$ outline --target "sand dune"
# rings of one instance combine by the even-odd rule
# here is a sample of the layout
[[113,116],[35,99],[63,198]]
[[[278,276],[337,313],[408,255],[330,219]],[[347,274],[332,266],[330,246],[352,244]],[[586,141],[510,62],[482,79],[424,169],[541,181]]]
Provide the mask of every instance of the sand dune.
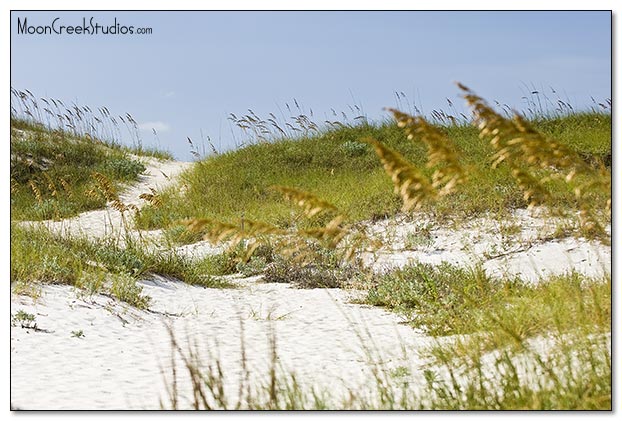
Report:
[[[154,277],[143,281],[144,292],[152,298],[151,311],[140,311],[102,295],[85,296],[72,287],[45,285],[39,300],[13,294],[11,298],[12,315],[21,310],[36,315],[37,330],[14,326],[11,330],[11,402],[13,407],[24,409],[159,409],[162,402],[166,405],[173,364],[182,367],[181,355],[172,351],[169,327],[186,351],[194,346],[207,363],[219,358],[226,374],[226,390],[234,396],[242,375],[241,352],[243,343],[252,378],[262,381],[270,363],[270,332],[274,330],[280,364],[284,372],[294,372],[304,386],[323,385],[337,401],[347,394],[347,387],[362,389],[375,386],[368,355],[369,350],[388,368],[409,367],[407,382],[421,382],[420,368],[425,364],[418,351],[433,343],[433,339],[401,323],[400,317],[382,309],[351,303],[357,292],[333,289],[295,289],[286,284],[262,283],[260,277],[231,279],[239,284],[238,289],[213,289],[190,286],[175,280]],[[522,212],[517,214],[520,229],[514,241],[507,244],[495,232],[494,221],[478,220],[459,229],[434,227],[420,244],[407,245],[408,235],[420,231],[420,224],[396,219],[378,222],[369,226],[370,232],[385,239],[387,245],[374,257],[364,256],[367,263],[379,271],[417,261],[436,263],[447,261],[458,264],[473,264],[479,261],[492,274],[520,274],[536,282],[540,276],[575,269],[590,275],[598,275],[611,270],[611,250],[609,246],[574,238],[547,239],[542,234],[551,221]],[[122,228],[121,214],[111,209],[86,213],[62,222],[42,222],[54,231],[99,238],[117,234]],[[141,206],[138,196],[152,188],[163,188],[191,164],[149,160],[146,175],[122,195],[124,202]],[[178,249],[193,257],[218,252],[219,248],[204,242]],[[190,396],[189,383],[184,370],[178,369],[180,394]],[[179,406],[188,407],[190,401],[182,400]]]

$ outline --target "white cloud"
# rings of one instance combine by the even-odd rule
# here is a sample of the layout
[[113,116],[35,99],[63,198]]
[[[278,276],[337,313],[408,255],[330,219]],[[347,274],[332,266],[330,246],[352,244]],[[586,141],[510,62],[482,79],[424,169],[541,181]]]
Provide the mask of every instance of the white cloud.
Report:
[[159,121],[151,121],[147,122],[139,123],[138,126],[142,131],[148,131],[150,132],[154,130],[154,129],[158,132],[165,132],[170,130],[170,126],[167,124],[163,122]]
[[175,95],[175,91],[170,91],[163,94],[164,99],[165,98],[169,98],[174,96]]

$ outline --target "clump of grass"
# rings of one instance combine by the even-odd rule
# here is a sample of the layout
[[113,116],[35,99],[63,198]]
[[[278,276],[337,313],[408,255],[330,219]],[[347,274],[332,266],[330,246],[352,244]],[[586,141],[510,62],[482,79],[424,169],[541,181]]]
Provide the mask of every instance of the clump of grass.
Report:
[[481,268],[466,269],[446,264],[438,266],[423,264],[410,265],[381,276],[369,291],[366,300],[369,304],[387,307],[404,315],[412,325],[432,335],[449,335],[470,334],[478,332],[491,332],[491,346],[522,340],[554,330],[571,332],[583,324],[595,332],[606,333],[610,327],[611,311],[610,303],[611,285],[610,278],[594,282],[577,273],[552,277],[535,285],[523,282],[518,279],[495,279],[487,275]]
[[475,326],[475,320],[480,316],[475,312],[467,312],[471,307],[471,300],[478,302],[484,307],[497,298],[496,294],[508,285],[488,277],[481,268],[467,269],[454,266],[445,263],[439,266],[420,264],[405,267],[381,276],[374,282],[374,286],[367,293],[366,303],[386,307],[405,315],[412,326],[424,329],[428,334],[441,335],[464,333],[472,333]]
[[143,288],[137,284],[136,279],[127,273],[122,273],[120,274],[115,274],[111,276],[110,284],[110,293],[116,298],[140,309],[147,309],[151,300],[150,297],[142,294]]
[[339,254],[332,250],[315,245],[307,247],[302,253],[306,254],[302,260],[295,254],[288,256],[278,255],[274,258],[272,263],[268,264],[263,271],[263,282],[289,283],[299,288],[342,288],[350,286],[358,279],[365,278],[365,273],[358,264],[343,262]]
[[273,262],[275,258],[275,252],[270,244],[261,244],[254,248],[254,251],[249,257],[248,248],[245,243],[240,243],[236,247],[228,249],[220,253],[205,256],[199,263],[201,272],[207,275],[214,276],[219,276],[235,274],[240,274],[245,277],[257,275],[263,272],[266,266]]
[[226,282],[205,273],[206,259],[190,260],[172,252],[149,252],[142,244],[127,242],[122,246],[112,239],[97,241],[74,237],[60,237],[43,228],[26,228],[13,223],[11,237],[11,280],[14,290],[23,293],[36,290],[38,285],[44,283],[76,285],[88,294],[99,293],[109,293],[119,299],[142,308],[147,306],[148,298],[141,295],[140,287],[137,282],[153,273],[182,280],[190,284],[211,287],[228,287]]
[[37,330],[36,316],[23,310],[18,310],[15,314],[11,316],[11,326],[16,326],[19,322],[20,328],[31,329]]
[[504,286],[483,306],[469,298],[466,306],[461,310],[465,317],[473,321],[473,326],[467,329],[452,316],[435,320],[454,332],[475,332],[471,335],[454,337],[451,347],[441,343],[428,350],[432,358],[426,378],[434,409],[462,409],[611,410],[611,278],[591,279],[575,273],[545,279],[539,285],[516,284],[509,288]]
[[588,337],[573,336],[548,341],[547,350],[542,350],[530,342],[521,342],[519,351],[504,349],[490,353],[484,353],[471,343],[464,353],[464,346],[459,339],[456,344],[458,351],[439,346],[431,350],[436,366],[425,371],[427,384],[426,393],[430,402],[428,408],[438,410],[611,410],[611,339],[603,335]]

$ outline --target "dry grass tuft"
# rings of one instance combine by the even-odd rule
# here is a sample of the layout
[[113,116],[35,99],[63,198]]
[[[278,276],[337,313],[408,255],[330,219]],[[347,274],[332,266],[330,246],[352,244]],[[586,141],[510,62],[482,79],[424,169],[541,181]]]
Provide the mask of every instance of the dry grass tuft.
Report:
[[86,194],[94,198],[100,196],[110,203],[110,206],[123,214],[128,211],[138,211],[138,207],[132,204],[126,204],[121,201],[116,188],[112,181],[108,177],[101,173],[96,172],[92,174],[93,179],[95,179],[97,183],[95,187],[86,192]]
[[157,193],[155,189],[151,188],[150,189],[151,193],[143,193],[139,195],[139,198],[147,202],[151,205],[156,208],[161,206],[162,205],[162,201],[161,196]]
[[301,190],[283,186],[274,186],[273,189],[279,191],[284,197],[302,208],[307,218],[311,218],[323,212],[337,212],[337,208],[333,205],[321,199],[310,193]]
[[409,140],[420,139],[427,147],[427,168],[436,168],[430,179],[417,168],[409,162],[400,154],[375,139],[364,139],[363,141],[372,145],[383,165],[386,172],[391,176],[396,193],[403,199],[403,211],[417,210],[427,201],[431,201],[454,192],[457,186],[465,182],[466,174],[458,159],[458,155],[453,144],[441,130],[427,122],[423,117],[410,115],[394,109],[389,109],[397,122],[398,127],[404,129]]
[[396,193],[399,194],[403,201],[403,211],[407,211],[419,209],[425,201],[432,199],[437,195],[431,184],[423,173],[405,159],[402,155],[374,139],[367,138],[362,140],[372,145],[376,153],[379,157],[383,165],[386,172],[391,176]]
[[111,181],[104,174],[97,172],[92,173],[92,177],[97,183],[95,187],[94,187],[85,193],[94,197],[98,196],[102,196],[107,201],[112,201],[118,198],[118,193],[115,187]]
[[30,180],[29,183],[28,183],[38,203],[42,203],[42,197],[40,189],[37,186],[34,182],[35,181]]
[[207,230],[205,234],[205,239],[215,242],[232,241],[236,246],[241,240],[258,236],[281,235],[286,232],[270,224],[241,218],[239,225],[221,222],[207,218],[192,219],[185,222],[190,230],[195,232]]
[[[242,217],[239,224],[235,224],[227,223],[207,218],[200,218],[190,219],[183,222],[191,232],[200,232],[205,234],[203,238],[215,244],[225,242],[229,242],[229,249],[233,250],[241,244],[247,246],[246,253],[244,260],[248,261],[253,254],[262,243],[267,241],[271,236],[281,236],[286,234],[287,232],[273,225],[258,221],[249,220]],[[254,241],[245,242],[250,239]]]
[[[597,235],[605,233],[591,201],[592,194],[596,189],[607,194],[611,190],[611,179],[602,164],[600,170],[601,174],[595,181],[585,182],[583,176],[594,175],[597,170],[585,162],[577,153],[560,143],[541,134],[523,117],[516,112],[511,119],[505,118],[496,112],[480,97],[464,85],[458,83],[458,87],[465,93],[464,97],[473,110],[474,120],[480,131],[480,139],[488,138],[495,152],[492,158],[493,169],[503,163],[510,167],[513,175],[524,194],[524,198],[530,208],[539,205],[549,204],[552,200],[545,184],[552,180],[561,179],[572,187],[578,204],[583,232],[590,235]],[[609,197],[606,207],[606,212],[611,215],[611,201]]]
[[346,218],[333,204],[327,202],[308,192],[288,187],[279,186],[275,186],[274,189],[280,191],[284,197],[302,208],[306,217],[311,218],[322,213],[333,216],[331,220],[322,227],[301,230],[297,230],[296,234],[303,237],[318,240],[323,246],[334,250],[350,232],[350,227],[343,225]]
[[73,194],[71,186],[64,178],[61,178],[60,181],[61,186],[67,196],[68,197],[72,197]]
[[459,161],[457,153],[453,144],[441,130],[427,122],[423,117],[417,116],[412,116],[395,109],[388,109],[393,115],[399,127],[404,129],[409,140],[414,140],[418,138],[426,144],[428,159],[427,167],[430,168],[438,167],[432,176],[432,188],[437,190],[440,197],[451,193],[455,190],[456,186],[463,183],[466,179],[466,175]]

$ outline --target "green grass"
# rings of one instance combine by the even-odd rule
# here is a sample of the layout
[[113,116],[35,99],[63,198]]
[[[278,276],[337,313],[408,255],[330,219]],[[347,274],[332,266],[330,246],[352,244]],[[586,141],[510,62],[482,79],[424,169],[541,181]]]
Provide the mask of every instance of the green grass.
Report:
[[[315,136],[280,140],[270,143],[259,143],[206,159],[184,174],[183,181],[188,189],[183,193],[173,188],[162,193],[162,206],[144,208],[137,221],[142,228],[177,227],[176,221],[186,218],[208,218],[237,223],[241,217],[273,223],[283,227],[298,225],[315,225],[317,221],[304,221],[271,185],[282,185],[308,191],[335,205],[353,221],[383,218],[400,212],[401,199],[393,193],[393,186],[370,145],[359,142],[362,138],[371,137],[398,151],[429,175],[432,170],[425,168],[426,150],[423,144],[409,140],[394,123],[385,122],[381,124],[365,124],[328,130]],[[441,128],[455,144],[460,161],[467,170],[470,179],[455,193],[444,197],[423,209],[441,218],[471,216],[484,212],[502,214],[508,210],[527,206],[523,194],[505,165],[493,170],[490,165],[491,148],[488,142],[480,139],[476,128],[468,125],[455,125]],[[610,164],[611,146],[611,115],[604,113],[590,113],[543,119],[535,122],[536,128],[562,142],[594,165],[601,161]],[[567,184],[557,180],[549,183],[553,205],[566,209],[577,208],[574,193]],[[607,198],[600,194],[594,197],[595,205],[604,207]]]
[[97,188],[97,182],[92,175],[98,172],[118,186],[122,183],[133,182],[145,170],[145,166],[128,153],[145,154],[143,150],[132,150],[86,137],[76,137],[65,131],[50,130],[41,125],[22,120],[11,119],[11,216],[13,220],[38,220],[67,218],[84,211],[105,207],[106,197],[88,192]]
[[579,323],[587,323],[599,332],[609,331],[611,316],[611,278],[593,282],[576,273],[553,277],[534,285],[515,279],[496,279],[489,276],[480,268],[468,269],[457,267],[446,263],[439,266],[424,264],[411,265],[380,276],[368,292],[365,303],[389,308],[405,316],[411,325],[435,336],[465,334],[480,332],[494,332],[496,341],[510,342],[516,339],[523,339],[544,333],[552,329],[568,331],[578,328]]
[[[544,351],[531,348],[527,342],[520,351],[502,350],[488,354],[475,350],[461,355],[442,346],[435,349],[437,368],[426,371],[428,385],[426,392],[431,401],[429,409],[446,410],[611,410],[611,339],[605,335],[596,337],[573,336],[548,342],[548,348]],[[442,371],[448,378],[441,379],[439,375]]]
[[145,246],[139,243],[131,242],[122,247],[113,240],[91,241],[83,238],[60,237],[43,228],[34,229],[21,227],[12,223],[11,232],[11,282],[15,293],[37,295],[38,286],[44,283],[74,285],[90,293],[107,292],[121,300],[142,308],[148,306],[148,299],[141,294],[141,287],[137,284],[138,280],[148,278],[152,273],[178,279],[193,285],[208,287],[229,287],[228,283],[210,275],[211,258],[192,260],[171,252],[154,251],[150,253]]
[[[446,264],[436,267],[418,263],[380,276],[368,292],[365,302],[390,309],[404,316],[411,325],[429,334],[444,339],[425,352],[432,357],[426,377],[429,408],[447,410],[576,409],[611,410],[611,276],[592,279],[576,273],[550,277],[535,285],[516,279],[495,280],[487,276],[481,268],[465,269]],[[544,350],[538,347],[538,342],[545,342]]]
[[[221,274],[223,270],[214,264],[214,256],[194,261],[180,256],[171,251],[153,252],[140,240],[129,240],[122,246],[117,239],[91,240],[84,237],[60,237],[43,228],[30,229],[13,222],[11,229],[11,281],[14,292],[37,296],[39,285],[46,283],[74,285],[89,293],[106,293],[140,308],[148,307],[149,298],[143,295],[138,281],[152,274],[158,274],[178,279],[190,284],[211,287],[224,287],[230,285],[212,276]],[[13,221],[68,218],[81,212],[105,206],[107,197],[101,191],[95,195],[88,191],[105,190],[93,174],[99,173],[117,189],[120,183],[129,183],[136,180],[146,167],[129,154],[146,154],[144,150],[123,148],[111,143],[73,135],[65,131],[51,130],[43,125],[24,120],[11,119],[11,215]],[[149,152],[150,156],[166,158],[166,154]]]

